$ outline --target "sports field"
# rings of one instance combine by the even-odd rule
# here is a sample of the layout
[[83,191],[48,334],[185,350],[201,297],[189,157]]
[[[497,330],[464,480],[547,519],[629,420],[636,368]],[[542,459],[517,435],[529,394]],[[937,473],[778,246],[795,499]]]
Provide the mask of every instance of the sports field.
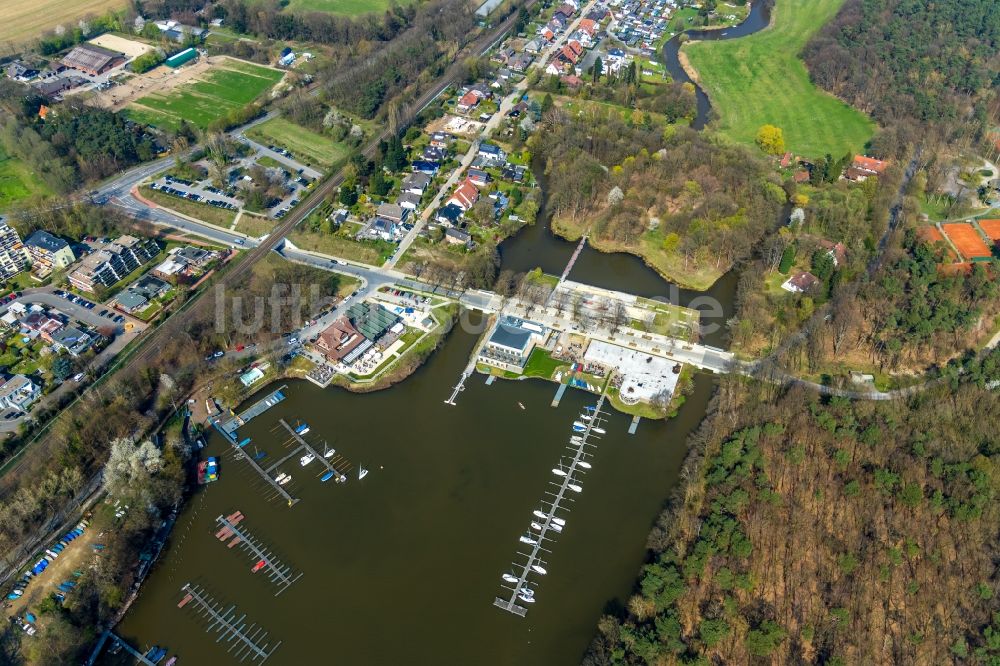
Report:
[[43,32],[50,30],[59,25],[69,28],[79,19],[87,15],[101,15],[110,9],[124,9],[128,3],[124,0],[30,0],[1,0],[0,5],[0,43],[12,42],[16,44],[29,42],[40,37]]
[[0,149],[0,210],[3,210],[12,203],[37,195],[44,195],[52,193],[48,187],[34,175],[28,165],[20,160],[10,157]]
[[752,144],[761,125],[772,124],[782,128],[787,149],[806,157],[821,157],[828,153],[838,157],[848,152],[860,153],[876,127],[867,116],[814,86],[803,63],[798,55],[811,36],[837,13],[844,0],[776,0],[770,27],[751,36],[725,41],[710,41],[688,44],[682,48],[708,95],[719,118],[715,126],[721,133],[741,143]]
[[349,16],[354,16],[369,13],[381,13],[387,10],[394,4],[404,5],[410,4],[416,0],[397,0],[395,4],[392,0],[291,0],[287,8],[292,11],[314,11]]
[[293,153],[294,158],[311,166],[328,168],[348,154],[348,149],[344,144],[295,124],[283,118],[274,118],[252,128],[246,133],[250,138],[266,145],[274,145],[285,148]]
[[981,258],[991,256],[991,251],[977,230],[970,223],[953,223],[941,225],[942,229],[965,259]]
[[258,98],[282,78],[283,72],[243,61],[231,59],[225,59],[194,80],[183,84],[169,91],[156,93],[139,98],[129,105],[126,110],[127,115],[137,121],[166,129],[176,129],[183,119],[201,128],[206,128],[213,122],[231,111],[242,107]]
[[978,224],[990,240],[996,242],[1000,242],[1000,219],[986,219],[984,220],[978,220]]

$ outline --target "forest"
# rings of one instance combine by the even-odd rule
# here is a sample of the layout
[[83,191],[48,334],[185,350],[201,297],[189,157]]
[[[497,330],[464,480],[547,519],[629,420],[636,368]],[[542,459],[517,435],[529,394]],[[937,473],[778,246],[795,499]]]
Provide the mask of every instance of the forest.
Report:
[[686,128],[658,125],[645,117],[639,121],[595,107],[573,115],[553,106],[542,119],[543,128],[528,141],[533,152],[545,160],[548,180],[545,186],[556,230],[575,237],[588,230],[596,248],[637,253],[667,276],[704,290],[742,257],[777,223],[778,212],[788,196],[767,163],[746,149]]
[[944,137],[971,135],[980,137],[988,127],[988,103],[995,103],[994,92],[1000,76],[996,55],[1000,40],[1000,6],[993,0],[847,0],[836,17],[807,44],[803,54],[812,78],[820,86],[874,117],[884,127],[897,125],[913,140],[920,138],[919,126],[933,127]]
[[820,397],[812,390],[790,389],[738,379],[724,379],[706,420],[692,436],[680,486],[648,538],[650,557],[625,610],[602,618],[586,664],[713,663],[942,664],[969,657],[969,663],[996,663],[1000,656],[1000,618],[996,614],[1000,439],[988,414],[997,414],[1000,397],[986,386],[1000,379],[1000,351],[969,362],[949,382],[934,384],[906,400],[875,402]]

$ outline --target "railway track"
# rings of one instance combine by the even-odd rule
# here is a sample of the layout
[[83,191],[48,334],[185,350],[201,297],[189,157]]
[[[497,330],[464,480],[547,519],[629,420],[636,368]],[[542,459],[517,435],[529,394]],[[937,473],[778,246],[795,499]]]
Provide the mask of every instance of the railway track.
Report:
[[[308,195],[261,244],[249,251],[248,255],[236,266],[224,272],[214,284],[215,287],[237,284],[249,274],[255,264],[281,243],[290,232],[342,184],[345,174],[343,168],[327,178]],[[455,61],[437,80],[433,85],[410,104],[401,116],[402,123],[407,124],[456,80],[462,59],[471,53],[483,55],[512,28],[517,16],[515,11],[497,27],[481,36],[465,48],[464,52],[455,56]],[[207,297],[212,288],[206,288],[149,334],[138,350],[133,355],[118,371],[133,371],[149,361],[161,350],[163,342],[184,331],[187,322],[213,300]],[[360,153],[368,159],[374,156],[380,143],[389,137],[390,131],[386,128],[373,137]],[[532,0],[524,5],[529,8],[537,0]]]

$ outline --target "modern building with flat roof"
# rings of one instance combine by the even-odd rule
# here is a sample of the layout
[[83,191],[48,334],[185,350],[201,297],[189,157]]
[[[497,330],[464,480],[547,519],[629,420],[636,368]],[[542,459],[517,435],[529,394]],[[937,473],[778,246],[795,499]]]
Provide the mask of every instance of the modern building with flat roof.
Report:
[[24,270],[29,262],[29,255],[23,244],[19,235],[16,230],[8,225],[5,217],[0,214],[0,279],[8,280]]
[[482,363],[513,372],[523,372],[524,366],[536,344],[544,341],[547,335],[547,329],[538,323],[509,316],[502,316],[485,344],[481,349],[478,360]]
[[33,272],[40,277],[44,277],[53,271],[65,268],[75,261],[75,256],[68,242],[43,230],[36,230],[23,242],[31,259]]
[[97,285],[110,286],[123,279],[133,271],[157,256],[161,250],[155,240],[147,238],[140,239],[129,235],[124,235],[81,260],[79,267],[69,274],[68,279],[73,286],[84,291],[93,292]]

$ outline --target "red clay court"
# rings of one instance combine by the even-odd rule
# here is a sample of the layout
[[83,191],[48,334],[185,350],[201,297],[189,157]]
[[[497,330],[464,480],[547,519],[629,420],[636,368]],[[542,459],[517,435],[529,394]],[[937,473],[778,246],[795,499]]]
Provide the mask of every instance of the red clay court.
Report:
[[977,230],[970,223],[953,223],[941,225],[943,230],[965,259],[986,258],[992,255],[991,250]]
[[978,224],[990,239],[995,242],[1000,241],[1000,219],[991,219],[989,220],[980,220]]
[[936,226],[929,225],[917,228],[917,235],[919,239],[931,245],[938,243],[943,243],[945,250],[945,255],[950,262],[957,261],[958,258],[950,245],[948,245],[942,233],[938,230]]

